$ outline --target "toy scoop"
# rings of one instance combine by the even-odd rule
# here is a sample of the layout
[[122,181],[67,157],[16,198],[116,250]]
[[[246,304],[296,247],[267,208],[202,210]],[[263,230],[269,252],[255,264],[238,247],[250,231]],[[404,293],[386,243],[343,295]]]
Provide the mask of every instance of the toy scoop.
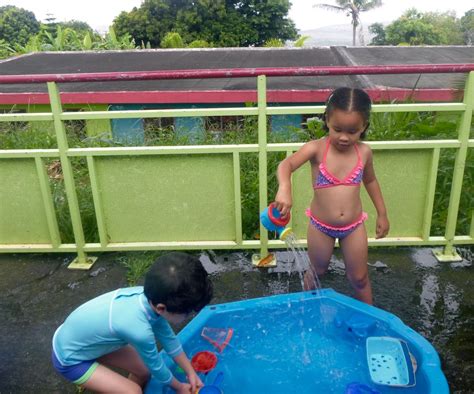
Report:
[[219,372],[216,377],[212,385],[206,385],[198,390],[198,394],[223,394],[223,390],[219,387],[223,380],[224,375],[223,372]]

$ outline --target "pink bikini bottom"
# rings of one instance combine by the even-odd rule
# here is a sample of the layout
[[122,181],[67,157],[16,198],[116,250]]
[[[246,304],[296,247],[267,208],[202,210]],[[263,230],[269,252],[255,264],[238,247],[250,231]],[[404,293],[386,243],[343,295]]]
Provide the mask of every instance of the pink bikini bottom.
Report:
[[348,225],[339,227],[329,225],[321,221],[312,215],[310,209],[306,209],[306,214],[310,219],[311,224],[317,229],[331,237],[336,238],[342,239],[351,233],[361,224],[368,218],[367,212],[362,212],[359,218],[354,222]]

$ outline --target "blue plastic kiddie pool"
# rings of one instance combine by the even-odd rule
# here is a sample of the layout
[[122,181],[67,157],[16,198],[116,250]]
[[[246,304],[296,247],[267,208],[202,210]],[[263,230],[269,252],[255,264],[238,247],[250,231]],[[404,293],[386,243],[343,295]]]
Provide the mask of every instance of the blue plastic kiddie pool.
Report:
[[[430,343],[392,314],[338,293],[330,289],[286,294],[209,306],[203,309],[178,335],[188,356],[204,351],[214,352],[218,359],[214,369],[200,376],[205,384],[211,385],[221,372],[225,377],[218,389],[226,394],[281,393],[310,394],[318,393],[359,394],[389,393],[404,394],[442,394],[449,393],[448,385],[440,366],[438,354]],[[222,343],[230,336],[225,333],[232,331],[231,339],[221,351],[202,335],[204,329],[204,333],[215,332]],[[179,379],[185,381],[185,376],[180,373],[170,358],[163,353],[166,362]],[[410,354],[418,364],[415,372]]]

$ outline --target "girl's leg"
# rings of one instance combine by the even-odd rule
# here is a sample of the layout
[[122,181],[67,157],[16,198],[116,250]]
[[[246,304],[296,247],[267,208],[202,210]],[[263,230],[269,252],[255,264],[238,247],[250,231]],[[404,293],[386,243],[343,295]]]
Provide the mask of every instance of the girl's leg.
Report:
[[366,230],[364,224],[361,224],[351,233],[344,238],[340,240],[341,249],[343,254],[346,270],[346,274],[355,292],[356,299],[372,305],[372,291],[368,273],[368,269],[367,265],[368,259],[368,243]]
[[310,269],[305,273],[304,282],[304,286],[305,290],[310,290],[315,289],[317,285],[314,274],[315,272],[319,277],[327,271],[334,248],[335,239],[322,232],[313,226],[310,221],[308,225],[307,237],[308,247],[308,254],[311,264]]
[[[132,393],[142,394],[142,388],[146,383],[150,377],[150,373],[134,348],[128,345],[118,350],[103,356],[97,360],[100,364],[89,379],[81,386],[87,389],[95,392],[104,393]],[[106,367],[112,367],[122,369],[130,372],[128,379]]]

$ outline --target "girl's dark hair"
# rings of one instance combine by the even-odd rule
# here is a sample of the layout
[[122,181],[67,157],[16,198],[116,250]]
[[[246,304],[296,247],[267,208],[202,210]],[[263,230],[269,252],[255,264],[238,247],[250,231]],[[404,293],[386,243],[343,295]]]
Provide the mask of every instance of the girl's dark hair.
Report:
[[366,137],[366,132],[369,126],[370,113],[371,109],[371,100],[368,94],[364,90],[355,88],[342,87],[334,90],[327,99],[326,105],[326,109],[323,115],[323,128],[327,133],[329,130],[327,125],[327,121],[331,115],[332,112],[336,109],[344,111],[352,111],[360,113],[366,125],[365,131],[361,134],[361,138]]
[[200,310],[211,301],[213,293],[213,287],[207,273],[198,258],[189,254],[180,252],[172,252],[159,257],[151,267],[145,276],[144,291],[145,295],[153,305],[164,304],[170,313],[187,313]]

